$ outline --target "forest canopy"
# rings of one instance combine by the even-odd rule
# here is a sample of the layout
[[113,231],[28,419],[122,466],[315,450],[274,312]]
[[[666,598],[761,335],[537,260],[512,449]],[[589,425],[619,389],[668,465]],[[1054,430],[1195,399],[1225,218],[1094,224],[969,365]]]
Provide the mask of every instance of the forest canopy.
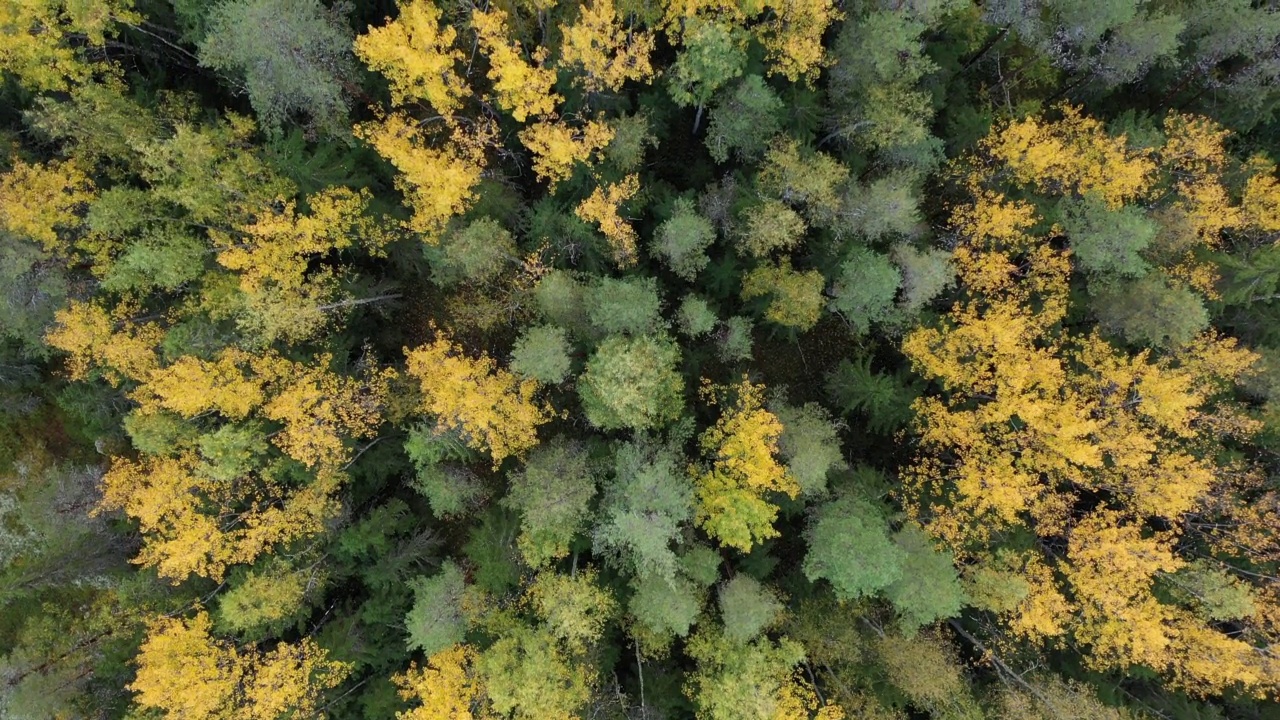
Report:
[[512,0],[483,4],[404,0],[24,0],[0,6],[0,717],[188,720],[297,718],[719,720],[1263,720],[1280,714],[1280,7],[1250,0],[837,2],[833,0]]

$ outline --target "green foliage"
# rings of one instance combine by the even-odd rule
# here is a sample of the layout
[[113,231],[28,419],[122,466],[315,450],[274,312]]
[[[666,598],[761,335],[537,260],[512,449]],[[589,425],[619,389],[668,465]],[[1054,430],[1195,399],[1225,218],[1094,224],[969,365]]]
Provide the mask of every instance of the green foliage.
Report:
[[671,447],[642,439],[617,445],[614,455],[614,469],[605,485],[594,535],[595,550],[638,575],[670,580],[675,576],[678,560],[671,547],[693,514],[693,488],[679,453]]
[[878,593],[904,577],[907,552],[890,538],[887,520],[874,505],[855,496],[845,496],[826,503],[816,509],[806,535],[809,547],[802,568],[809,581],[827,579],[840,600],[853,600]]
[[516,626],[508,631],[483,653],[477,662],[477,668],[494,709],[508,717],[531,720],[547,717],[573,717],[589,697],[588,677],[560,647],[550,630]]
[[303,618],[324,585],[324,577],[313,570],[295,569],[283,561],[272,560],[264,568],[250,571],[219,597],[215,621],[218,628],[224,632],[235,633],[252,640],[278,635]]
[[683,406],[684,381],[676,368],[681,354],[674,342],[664,335],[648,336],[635,337],[613,336],[605,339],[587,362],[584,372],[578,377],[578,390],[585,416],[593,425],[604,430],[627,428],[642,430],[663,427],[679,417]]
[[725,637],[736,642],[745,643],[753,639],[764,630],[773,626],[779,621],[784,608],[783,604],[776,593],[748,575],[739,573],[720,587],[718,597]]
[[438,573],[431,577],[418,577],[409,582],[414,594],[413,604],[404,621],[408,636],[408,647],[412,650],[421,650],[427,657],[463,640],[466,629],[466,619],[463,613],[464,595],[466,591],[463,571],[454,561],[443,562]]
[[348,105],[344,85],[354,78],[352,35],[345,19],[344,6],[328,8],[316,0],[229,0],[214,8],[209,16],[206,35],[200,46],[201,64],[234,76],[239,82],[265,127],[277,130],[295,115],[304,114],[311,124],[327,133],[345,134]]
[[633,593],[628,603],[628,611],[630,615],[648,637],[650,646],[661,649],[672,637],[686,637],[699,616],[704,600],[703,591],[694,583],[681,576],[668,580],[658,577],[640,575],[632,583]]
[[885,595],[897,611],[901,627],[909,633],[924,625],[957,615],[964,606],[966,599],[950,553],[935,549],[930,538],[918,526],[907,524],[893,536],[893,543],[905,554],[901,574],[886,587]]
[[548,322],[565,328],[573,332],[579,332],[584,329],[587,322],[585,294],[587,289],[572,273],[562,270],[553,270],[543,277],[536,286],[534,293],[534,301],[542,317]]
[[922,251],[909,244],[901,243],[892,247],[891,258],[901,272],[902,279],[898,303],[900,311],[909,318],[914,316],[929,303],[948,289],[955,282],[955,273],[951,266],[949,252],[934,247]]
[[523,558],[531,567],[539,567],[567,555],[572,538],[586,528],[591,501],[596,495],[595,471],[584,447],[578,443],[559,438],[532,451],[522,471],[513,474],[505,504],[521,513],[521,532],[517,543]]
[[902,273],[885,255],[863,247],[854,247],[840,266],[840,271],[832,288],[831,309],[841,314],[857,333],[866,334],[874,324],[883,322],[890,317],[895,297],[902,282]]
[[200,437],[197,444],[201,455],[205,462],[202,470],[214,479],[223,482],[232,482],[248,473],[259,465],[260,459],[268,451],[265,434],[258,423],[246,423],[244,424],[228,424]]
[[569,374],[572,362],[570,356],[571,347],[565,329],[548,325],[536,325],[526,329],[516,341],[512,350],[511,368],[521,374],[547,384],[557,384],[563,381]]
[[705,299],[695,295],[686,295],[682,301],[677,311],[676,322],[677,327],[682,333],[691,338],[697,338],[713,331],[718,321],[717,316]]
[[753,340],[752,336],[753,324],[750,318],[739,316],[734,316],[726,319],[716,337],[718,354],[722,361],[727,363],[746,360],[752,357]]
[[685,651],[698,662],[698,669],[690,678],[685,690],[698,707],[698,716],[710,720],[766,720],[779,711],[778,693],[791,676],[792,668],[804,659],[804,650],[798,643],[786,638],[774,642],[765,637],[744,645],[712,629],[700,630],[689,642]]
[[1174,597],[1190,606],[1209,621],[1220,622],[1245,619],[1254,615],[1257,609],[1253,593],[1247,585],[1234,576],[1207,561],[1196,561],[1165,578]]
[[737,238],[738,244],[749,257],[764,257],[772,254],[776,251],[793,249],[803,241],[807,229],[804,219],[795,211],[780,200],[766,199],[756,205],[753,205],[744,212],[744,223],[741,235]]
[[810,402],[800,406],[794,406],[784,403],[771,404],[770,409],[783,425],[783,432],[779,440],[780,455],[786,461],[788,472],[799,483],[802,495],[809,496],[821,495],[826,491],[828,472],[846,467],[841,450],[839,428],[826,409],[816,403]]
[[480,480],[469,470],[453,461],[467,461],[474,458],[474,452],[453,434],[438,434],[427,425],[415,425],[409,429],[404,445],[405,451],[415,466],[416,472],[411,482],[412,487],[428,500],[433,512],[440,517],[449,517],[464,514],[474,507],[487,493]]
[[719,95],[710,112],[710,123],[704,141],[712,158],[719,163],[727,162],[731,153],[742,162],[752,162],[762,156],[770,141],[781,129],[781,117],[784,106],[782,100],[760,75],[751,74],[744,77],[731,88],[724,91]]
[[581,650],[600,640],[606,626],[614,617],[617,605],[611,593],[598,583],[596,574],[590,571],[566,575],[547,570],[539,574],[529,591],[537,612],[554,635],[567,643],[570,648]]
[[844,359],[827,375],[825,384],[828,395],[843,414],[861,413],[865,415],[868,428],[875,432],[887,435],[906,425],[913,417],[911,405],[919,393],[915,387],[904,382],[894,375],[872,370],[870,355],[860,355],[850,359]]
[[516,539],[522,526],[518,518],[498,507],[492,507],[482,515],[478,523],[473,526],[468,540],[461,550],[474,567],[471,577],[477,587],[491,593],[500,594],[515,586],[520,580],[519,556],[516,546]]
[[663,262],[678,276],[687,281],[693,281],[697,275],[709,262],[707,250],[716,238],[715,228],[707,219],[700,215],[692,202],[685,198],[678,198],[675,203],[670,217],[656,229],[650,251]]
[[1133,344],[1160,347],[1177,346],[1188,342],[1208,326],[1209,317],[1202,301],[1193,291],[1185,287],[1171,285],[1160,272],[1154,271],[1136,280],[1103,284],[1094,290],[1091,303],[1101,325]]
[[823,303],[822,293],[824,280],[820,272],[815,270],[803,271],[793,270],[788,259],[776,266],[765,265],[754,269],[743,278],[741,295],[744,300],[767,297],[768,303],[763,316],[771,322],[789,329],[804,331],[811,329],[819,320]]
[[1145,274],[1149,267],[1140,254],[1154,239],[1159,229],[1156,223],[1148,218],[1139,207],[1129,206],[1111,211],[1100,198],[1088,196],[1080,200],[1065,203],[1062,211],[1063,225],[1070,240],[1073,251],[1082,268],[1091,273],[1110,274],[1127,277],[1137,277]]
[[520,258],[512,234],[496,219],[484,217],[473,221],[445,236],[439,248],[429,248],[439,255],[436,273],[437,280],[447,286],[463,282],[484,283],[494,280]]
[[680,38],[683,45],[667,75],[667,87],[672,99],[681,106],[704,106],[719,88],[743,72],[747,60],[741,29],[718,21],[700,18],[692,18],[684,22]]
[[845,185],[835,229],[842,234],[849,234],[869,242],[877,242],[887,237],[898,236],[910,237],[919,234],[922,220],[919,194],[915,175],[910,173],[894,173],[865,184],[851,181]]
[[638,277],[619,279],[603,277],[597,279],[585,290],[584,299],[590,321],[595,328],[605,334],[621,334],[642,335],[656,331],[662,323],[661,303],[655,279]]

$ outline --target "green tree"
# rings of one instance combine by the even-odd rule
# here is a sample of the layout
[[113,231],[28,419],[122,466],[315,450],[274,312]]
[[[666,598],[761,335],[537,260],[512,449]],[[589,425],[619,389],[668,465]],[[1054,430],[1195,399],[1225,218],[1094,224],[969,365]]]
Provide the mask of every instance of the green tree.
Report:
[[758,298],[769,298],[763,317],[769,321],[788,329],[803,331],[811,329],[820,319],[823,302],[822,292],[824,284],[822,274],[816,270],[796,271],[791,268],[790,259],[786,258],[777,266],[766,265],[754,269],[743,278],[741,296],[746,301]]
[[826,409],[817,403],[810,402],[798,407],[777,401],[769,407],[783,424],[783,431],[779,439],[779,452],[787,464],[788,472],[799,483],[802,495],[811,497],[826,493],[828,475],[831,471],[845,468],[837,426]]
[[718,322],[718,318],[706,300],[696,295],[691,294],[684,297],[677,311],[676,318],[676,325],[681,332],[692,339],[705,335],[713,330]]
[[1131,205],[1115,210],[1109,209],[1103,199],[1090,195],[1081,199],[1063,201],[1062,221],[1075,256],[1083,269],[1091,273],[1116,275],[1126,277],[1137,277],[1145,274],[1149,268],[1141,253],[1150,245],[1159,231],[1159,226],[1145,215],[1142,209]]
[[699,120],[703,108],[719,88],[743,73],[746,63],[746,34],[741,28],[716,20],[696,17],[685,20],[679,37],[682,47],[667,73],[667,86],[671,97],[679,105],[684,107],[697,106]]
[[656,280],[651,277],[634,277],[619,279],[607,277],[595,278],[583,294],[588,316],[594,327],[604,334],[620,334],[643,335],[657,330],[662,322],[661,313],[661,301]]
[[480,655],[476,665],[493,708],[504,716],[526,720],[567,720],[577,716],[579,709],[588,701],[590,694],[590,675],[562,647],[550,629],[529,627],[518,623],[502,634],[497,641]]
[[658,227],[651,244],[651,251],[678,276],[687,281],[693,281],[709,262],[707,251],[716,238],[715,228],[708,220],[698,213],[694,203],[686,198],[678,198],[674,204],[671,216]]
[[739,573],[719,588],[718,599],[726,637],[736,642],[745,643],[755,638],[763,631],[777,624],[781,618],[784,607],[776,592],[748,575]]
[[547,384],[559,384],[569,375],[572,363],[570,356],[571,348],[566,331],[562,328],[549,325],[537,325],[525,329],[516,341],[512,350],[511,368],[518,373]]
[[519,254],[512,235],[498,220],[488,217],[483,217],[447,233],[438,247],[428,246],[428,251],[437,257],[435,277],[440,283],[447,286],[462,282],[483,283],[495,280],[518,260]]
[[672,546],[693,514],[693,486],[681,461],[681,456],[674,448],[651,441],[636,440],[616,446],[613,470],[605,485],[597,524],[593,533],[596,552],[611,558],[636,575],[672,580],[677,570],[677,558]]
[[409,583],[414,595],[413,605],[404,618],[405,628],[408,634],[408,647],[412,650],[421,650],[427,657],[462,641],[467,627],[463,606],[466,589],[463,571],[454,561],[450,560],[442,563],[439,573],[431,577],[418,576]]
[[679,347],[665,335],[635,337],[612,336],[602,341],[586,364],[584,371],[578,378],[578,391],[586,417],[593,425],[604,430],[627,428],[639,430],[660,428],[677,419],[683,410],[684,380],[677,370],[680,357]]
[[538,567],[568,555],[570,543],[576,534],[586,529],[592,500],[596,494],[596,474],[585,448],[578,442],[558,438],[540,446],[531,453],[522,470],[513,474],[505,504],[521,513],[521,531],[517,544],[524,559],[531,567]]
[[886,321],[890,318],[898,288],[902,282],[902,272],[884,255],[868,248],[857,246],[850,250],[839,268],[839,273],[831,290],[832,298],[828,306],[840,315],[860,334],[866,334],[874,324]]
[[818,507],[806,532],[809,548],[802,566],[803,572],[812,581],[828,579],[838,599],[849,600],[875,595],[903,577],[908,553],[890,538],[888,524],[882,512],[868,501],[849,495],[828,502]]
[[1092,289],[1091,304],[1098,317],[1100,325],[1134,344],[1156,347],[1173,347],[1189,342],[1209,325],[1209,317],[1203,302],[1197,294],[1185,287],[1171,285],[1160,271],[1152,271],[1138,280],[1106,283]]
[[966,599],[950,552],[936,550],[928,535],[915,524],[907,524],[893,536],[893,542],[904,555],[901,566],[901,574],[885,588],[885,594],[897,612],[902,629],[909,632],[930,623],[957,615],[964,606]]
[[344,16],[344,6],[326,7],[317,0],[230,0],[213,8],[208,20],[207,33],[200,47],[201,64],[234,76],[265,126],[277,131],[297,114],[305,115],[313,126],[328,133],[343,135],[349,134],[347,119],[348,104],[346,87],[354,81],[353,34]]
[[704,141],[711,156],[719,163],[725,163],[731,155],[744,162],[753,162],[762,156],[771,140],[782,128],[783,101],[759,75],[752,74],[744,77],[731,88],[721,92],[711,109],[709,127]]

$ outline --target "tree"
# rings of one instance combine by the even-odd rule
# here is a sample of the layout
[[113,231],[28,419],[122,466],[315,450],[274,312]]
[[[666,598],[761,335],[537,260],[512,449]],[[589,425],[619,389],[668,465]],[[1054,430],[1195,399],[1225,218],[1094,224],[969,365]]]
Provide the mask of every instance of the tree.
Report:
[[575,214],[585,222],[597,224],[601,232],[608,240],[612,248],[615,262],[623,268],[634,264],[638,239],[638,234],[619,213],[619,205],[632,198],[639,191],[639,176],[631,173],[618,183],[602,184],[596,187],[590,196],[575,208]]
[[697,704],[697,717],[706,720],[807,720],[816,709],[817,720],[839,720],[845,716],[837,706],[823,706],[812,688],[798,678],[794,669],[804,658],[804,650],[799,644],[785,637],[774,642],[766,637],[744,644],[713,628],[697,632],[689,641],[686,652],[698,662],[698,668],[685,686],[686,695]]
[[610,335],[645,335],[659,330],[662,323],[660,311],[661,303],[656,280],[651,277],[635,277],[620,279],[602,277],[596,279],[587,287],[584,297],[590,322],[600,332]]
[[0,10],[0,26],[13,29],[0,36],[0,70],[16,76],[21,85],[36,91],[56,91],[89,80],[95,68],[77,49],[101,48],[106,44],[108,35],[114,37],[119,31],[117,25],[141,22],[143,18],[133,10],[132,0],[109,0],[89,6],[52,0],[8,5]]
[[455,645],[429,657],[426,666],[419,668],[415,663],[405,672],[392,677],[403,699],[417,703],[409,711],[396,713],[397,720],[495,720],[499,717],[492,709],[485,694],[484,681],[479,675],[476,665],[477,653],[471,646]]
[[707,135],[704,141],[713,159],[720,163],[726,162],[731,153],[740,161],[751,162],[761,158],[770,140],[781,131],[781,117],[784,105],[782,100],[759,75],[747,75],[729,89],[721,93],[712,107]]
[[1092,303],[1102,326],[1135,345],[1162,347],[1183,345],[1192,341],[1209,326],[1209,316],[1200,297],[1190,289],[1183,286],[1171,285],[1158,271],[1149,273],[1135,281],[1106,283],[1097,288]]
[[780,74],[792,82],[802,81],[811,84],[821,69],[831,63],[823,46],[822,39],[830,23],[844,17],[830,0],[810,0],[794,1],[785,0],[765,4],[772,12],[771,17],[755,26],[755,31],[766,52],[766,59],[773,64],[770,74]]
[[940,552],[933,547],[930,539],[918,526],[908,524],[894,535],[893,542],[903,551],[900,575],[885,587],[885,594],[898,613],[900,624],[908,632],[914,632],[916,628],[943,619],[957,615],[965,605],[966,600],[955,569],[953,556],[948,552]]
[[601,586],[597,574],[592,570],[566,575],[547,570],[540,573],[528,590],[534,609],[554,635],[575,651],[584,651],[599,641],[617,609],[617,603],[607,589]]
[[668,91],[674,101],[682,107],[695,106],[699,112],[712,98],[718,89],[742,73],[746,65],[745,34],[740,28],[720,21],[698,17],[685,19],[679,38],[681,49],[674,64],[668,70]]
[[683,407],[684,380],[676,370],[680,357],[678,346],[664,335],[631,337],[612,336],[601,342],[587,362],[584,371],[578,378],[578,391],[584,413],[592,424],[604,430],[627,428],[641,430],[661,428],[679,417]]
[[423,397],[421,410],[434,416],[440,429],[451,429],[461,433],[469,447],[488,451],[496,465],[510,455],[520,456],[537,445],[536,428],[549,419],[549,411],[535,402],[533,397],[539,387],[536,380],[521,380],[508,371],[498,368],[492,359],[484,355],[476,359],[469,357],[443,333],[438,333],[435,341],[412,350],[406,349],[408,374],[419,383]]
[[328,133],[346,134],[348,103],[345,88],[354,82],[355,70],[352,60],[352,35],[340,10],[328,8],[316,0],[230,0],[215,7],[209,16],[206,36],[200,47],[200,60],[203,65],[233,75],[243,82],[243,88],[265,128],[276,131],[295,114],[304,113],[314,126]]
[[476,666],[493,708],[502,716],[522,719],[571,720],[589,699],[591,675],[587,669],[574,662],[572,656],[563,649],[550,629],[533,629],[520,623],[505,633],[477,659]]
[[887,521],[882,512],[868,501],[852,495],[846,495],[819,506],[814,513],[806,534],[809,546],[802,568],[805,575],[812,583],[824,578],[830,582],[837,598],[844,600],[854,600],[879,593],[903,576],[906,551],[891,540]]
[[929,95],[919,87],[922,80],[939,69],[924,51],[920,36],[926,29],[926,24],[906,14],[884,10],[873,10],[865,16],[845,23],[832,49],[834,61],[830,70],[830,88],[834,113],[830,122],[835,135],[848,142],[873,149],[893,150],[923,144],[930,137],[929,126],[933,116],[933,107]]
[[439,573],[429,578],[420,576],[410,583],[414,593],[413,606],[405,617],[405,627],[408,633],[408,647],[412,650],[420,650],[429,657],[462,642],[466,628],[466,620],[464,613],[465,580],[461,569],[454,561],[447,561],[441,565]]
[[746,574],[738,574],[720,587],[718,599],[726,638],[736,642],[746,643],[758,636],[762,631],[775,625],[779,620],[783,611],[783,605],[776,592]]
[[853,247],[840,266],[840,272],[831,290],[832,298],[828,306],[839,314],[860,334],[866,334],[874,323],[883,323],[890,318],[898,290],[903,280],[901,272],[885,255],[864,247]]
[[782,457],[787,463],[788,473],[797,480],[803,496],[817,496],[826,492],[828,474],[834,470],[846,468],[838,432],[839,428],[825,409],[818,403],[810,402],[798,407],[780,402],[771,402],[770,407],[783,425],[783,431],[779,439],[779,450]]
[[598,120],[589,120],[579,128],[573,128],[560,119],[539,121],[522,130],[519,135],[521,141],[534,155],[533,168],[539,179],[546,180],[553,189],[558,183],[570,178],[575,167],[579,164],[590,166],[599,160],[604,149],[614,139],[614,130],[608,123]]
[[682,528],[692,516],[694,491],[679,454],[674,448],[651,441],[635,440],[615,447],[613,471],[606,482],[593,535],[595,551],[612,559],[638,576],[672,581],[677,571],[677,557],[671,545],[679,541]]
[[679,198],[675,203],[670,217],[659,226],[651,242],[650,251],[669,267],[676,275],[688,281],[693,281],[710,260],[706,252],[716,238],[715,228],[708,220],[698,213],[693,202],[685,198]]
[[666,650],[673,638],[687,636],[699,617],[705,600],[705,593],[697,584],[686,578],[678,576],[668,580],[659,576],[639,575],[632,582],[633,593],[628,603],[628,611],[634,624],[630,632],[647,654],[658,654]]
[[757,177],[757,185],[761,194],[800,208],[809,222],[820,226],[828,223],[841,207],[837,188],[848,179],[849,170],[830,156],[800,145],[796,140],[781,136],[771,143]]
[[739,242],[750,256],[765,257],[779,250],[787,251],[793,249],[803,241],[808,228],[803,218],[794,210],[779,200],[767,199],[748,208],[744,213],[745,226],[740,235]]
[[350,671],[349,666],[327,659],[327,653],[308,638],[295,645],[281,643],[268,653],[251,649],[244,653],[230,644],[209,636],[210,622],[206,613],[200,612],[191,619],[160,618],[153,622],[139,652],[137,678],[130,686],[140,706],[161,711],[169,718],[248,718],[252,720],[269,720],[297,714],[312,715],[317,711],[322,692],[340,684]]
[[571,369],[570,346],[566,332],[563,328],[549,325],[537,325],[529,328],[517,339],[512,351],[511,369],[524,376],[545,384],[557,384],[565,380]]
[[356,135],[370,144],[400,172],[395,182],[415,214],[404,224],[412,230],[423,234],[429,243],[434,243],[445,228],[449,219],[469,208],[475,197],[475,188],[479,184],[484,166],[483,146],[489,141],[489,128],[482,126],[473,129],[451,128],[449,140],[433,147],[417,123],[402,112],[394,112],[381,121],[374,121],[355,126]]
[[741,296],[745,302],[760,297],[769,297],[769,302],[764,314],[766,319],[781,326],[803,332],[812,328],[819,321],[823,304],[822,291],[825,282],[821,273],[815,270],[799,271],[792,270],[789,258],[784,258],[781,263],[775,266],[766,265],[755,268],[743,278]]
[[441,242],[441,257],[434,276],[441,284],[448,285],[464,282],[483,284],[496,280],[517,261],[519,254],[512,235],[500,222],[490,217],[485,217],[473,221],[447,234]]
[[699,443],[708,460],[703,466],[691,468],[696,488],[696,523],[723,545],[748,553],[754,545],[779,533],[772,525],[778,509],[765,498],[766,493],[779,492],[794,498],[799,492],[799,484],[774,457],[782,427],[777,418],[762,406],[763,388],[744,379],[742,383],[726,389],[732,395],[716,424],[702,434]]
[[30,165],[16,158],[11,170],[0,177],[0,222],[7,231],[37,241],[46,252],[68,255],[83,221],[78,211],[96,198],[93,182],[74,161]]
[[680,332],[692,338],[696,338],[711,332],[716,326],[718,319],[706,300],[695,295],[688,295],[682,300],[677,313],[676,323]]
[[549,52],[542,46],[530,54],[530,61],[526,61],[518,44],[509,40],[508,14],[499,8],[488,11],[476,10],[472,12],[471,21],[480,45],[489,61],[490,68],[488,74],[497,103],[518,122],[523,123],[531,116],[543,116],[551,114],[563,98],[552,91],[555,80],[555,71],[545,65]]
[[521,531],[517,544],[524,559],[532,567],[540,567],[568,555],[570,544],[576,534],[586,529],[590,513],[590,504],[596,494],[596,471],[588,457],[586,449],[577,443],[558,438],[532,452],[523,468],[511,477],[510,489],[504,503],[521,514]]
[[455,69],[465,56],[454,46],[458,31],[451,25],[441,23],[441,10],[429,0],[410,0],[399,4],[399,16],[381,27],[372,28],[355,40],[355,53],[370,68],[383,74],[390,81],[392,102],[400,106],[415,98],[426,99],[439,114],[449,115],[459,110],[470,94],[470,89]]
[[618,91],[626,80],[643,82],[652,77],[654,71],[650,64],[650,57],[656,41],[651,33],[631,29],[624,30],[615,10],[613,0],[593,0],[590,4],[580,5],[578,18],[572,26],[560,26],[564,38],[561,48],[561,64],[582,69],[574,74],[575,79],[587,92]]

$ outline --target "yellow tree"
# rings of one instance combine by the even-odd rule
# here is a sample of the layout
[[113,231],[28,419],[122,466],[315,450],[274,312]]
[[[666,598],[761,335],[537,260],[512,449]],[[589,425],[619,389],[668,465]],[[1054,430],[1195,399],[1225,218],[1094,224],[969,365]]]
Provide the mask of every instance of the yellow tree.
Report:
[[497,103],[517,121],[523,123],[531,116],[549,115],[564,98],[553,92],[556,75],[554,69],[545,65],[550,51],[541,46],[530,55],[531,62],[526,60],[518,44],[510,40],[506,12],[497,8],[487,12],[477,9],[472,12],[472,25],[477,34],[479,44],[489,61],[490,69],[488,74]]
[[580,5],[578,19],[571,25],[562,25],[561,63],[577,70],[573,80],[587,92],[618,91],[626,80],[642,82],[652,77],[654,72],[649,57],[653,50],[655,41],[652,33],[635,30],[624,30],[615,10],[613,0],[593,0]]
[[11,170],[0,177],[0,226],[15,234],[27,237],[40,243],[46,251],[67,255],[75,239],[66,237],[80,229],[82,222],[80,214],[96,197],[93,183],[74,161],[28,164],[15,159]]
[[458,31],[450,24],[441,24],[441,10],[432,0],[411,0],[399,4],[399,16],[382,27],[373,28],[355,40],[355,52],[370,68],[383,74],[389,80],[393,103],[399,106],[418,98],[426,99],[440,115],[450,116],[458,110],[470,93],[464,79],[457,74],[455,66],[465,58],[461,50],[454,47]]
[[[1212,332],[1160,353],[1122,351],[1094,332],[1077,332],[1065,326],[1070,298],[1071,255],[1034,231],[1040,221],[1032,204],[1007,197],[1005,191],[1056,196],[1094,193],[1116,209],[1145,198],[1154,184],[1172,176],[1176,193],[1165,201],[1218,221],[1231,214],[1188,198],[1212,196],[1220,136],[1196,120],[1177,119],[1163,148],[1137,151],[1104,133],[1100,125],[1068,109],[1058,123],[1035,118],[1009,125],[982,144],[988,154],[965,179],[972,197],[953,211],[953,226],[962,241],[953,253],[963,292],[944,322],[908,333],[902,348],[916,369],[941,389],[915,403],[919,453],[903,477],[902,501],[910,512],[975,572],[1011,572],[1025,583],[1024,591],[996,609],[1012,633],[1036,642],[1066,635],[1088,650],[1087,662],[1101,670],[1140,665],[1162,672],[1183,689],[1215,694],[1233,687],[1261,695],[1280,687],[1280,667],[1260,648],[1276,643],[1276,623],[1242,600],[1235,609],[1205,608],[1197,583],[1233,588],[1231,581],[1193,569],[1181,552],[1206,540],[1196,528],[1207,516],[1209,525],[1236,528],[1249,524],[1244,495],[1256,474],[1225,451],[1224,441],[1246,441],[1258,427],[1230,398],[1230,389],[1257,357]],[[1031,549],[1002,548],[1001,541],[1019,529],[1041,541]],[[1229,636],[1213,623],[1215,616],[1241,622],[1245,632]],[[1215,221],[1196,223],[1207,240],[1223,226]],[[1211,548],[1226,557],[1246,546],[1243,542]],[[1065,544],[1065,555],[1048,550]]]
[[635,263],[638,234],[619,213],[619,205],[634,196],[639,189],[639,176],[631,173],[619,183],[598,185],[590,196],[576,207],[575,214],[584,221],[597,224],[601,232],[609,241],[613,249],[615,262],[623,268]]
[[771,73],[782,75],[792,82],[802,80],[811,84],[823,67],[831,63],[823,46],[822,38],[829,25],[843,16],[834,6],[832,0],[769,0],[763,4],[771,11],[770,17],[753,27],[766,51],[766,58],[772,65]]
[[234,644],[212,637],[209,615],[202,611],[189,620],[167,617],[155,619],[137,657],[138,674],[130,686],[140,707],[157,711],[174,720],[274,720],[285,717],[323,717],[318,711],[323,692],[340,684],[351,671],[348,665],[328,659],[327,652],[306,638],[296,644],[280,643],[266,653],[252,648],[238,649]]
[[537,445],[537,428],[550,419],[550,410],[533,399],[539,386],[535,380],[523,379],[502,368],[486,355],[473,359],[443,333],[439,333],[434,341],[414,349],[406,349],[408,374],[418,381],[423,396],[421,410],[434,416],[441,431],[452,430],[460,432],[472,448],[489,451],[495,466],[510,455],[520,456]]
[[57,0],[21,0],[0,5],[0,44],[0,71],[14,74],[22,86],[37,91],[58,91],[88,80],[95,69],[76,49],[87,47],[100,48],[117,30],[117,24],[141,23],[142,17],[132,10],[133,0],[97,0],[93,2],[64,2]]
[[491,138],[491,130],[482,125],[466,129],[457,125],[450,125],[447,137],[438,138],[434,143],[422,129],[421,124],[402,112],[395,112],[381,120],[365,123],[356,127],[356,135],[365,140],[398,170],[396,186],[404,195],[414,215],[405,223],[408,228],[423,235],[427,243],[436,244],[450,218],[465,211],[475,197],[475,190],[484,169],[484,149]]
[[[767,500],[768,493],[779,492],[793,498],[800,492],[799,484],[777,459],[778,443],[783,427],[777,417],[763,407],[763,387],[744,380],[739,385],[721,389],[729,391],[732,397],[716,424],[705,431],[699,441],[708,461],[705,466],[690,468],[696,487],[696,523],[722,544],[748,553],[757,542],[779,535],[773,524],[778,508]],[[715,388],[705,387],[703,395],[714,399]]]
[[101,369],[105,378],[114,385],[126,379],[137,381],[145,380],[159,362],[157,348],[165,332],[154,322],[136,323],[130,318],[137,315],[139,308],[126,302],[109,311],[96,303],[74,301],[67,307],[56,312],[54,325],[45,336],[47,344],[69,354],[67,365],[70,376],[74,379],[83,379],[95,368]]
[[520,140],[533,154],[533,168],[539,179],[547,181],[554,190],[556,184],[570,177],[575,166],[580,163],[590,165],[600,158],[601,152],[614,138],[614,129],[607,123],[601,120],[589,120],[580,128],[573,128],[559,118],[552,120],[543,120],[531,125],[519,133]]
[[490,707],[484,692],[483,682],[474,669],[476,654],[474,649],[466,645],[454,645],[431,656],[423,668],[413,664],[406,672],[396,675],[393,679],[403,699],[416,705],[408,711],[396,713],[399,720],[495,720],[499,717]]

